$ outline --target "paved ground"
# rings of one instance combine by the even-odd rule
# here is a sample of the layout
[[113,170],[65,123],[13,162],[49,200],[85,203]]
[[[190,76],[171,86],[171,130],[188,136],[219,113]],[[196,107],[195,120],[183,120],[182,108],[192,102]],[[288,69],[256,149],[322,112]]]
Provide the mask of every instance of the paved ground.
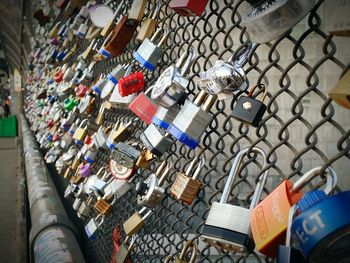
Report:
[[25,209],[23,198],[24,183],[21,174],[20,150],[17,146],[18,142],[17,138],[0,138],[0,239],[0,262],[4,262],[22,263],[26,262],[26,239],[24,219]]

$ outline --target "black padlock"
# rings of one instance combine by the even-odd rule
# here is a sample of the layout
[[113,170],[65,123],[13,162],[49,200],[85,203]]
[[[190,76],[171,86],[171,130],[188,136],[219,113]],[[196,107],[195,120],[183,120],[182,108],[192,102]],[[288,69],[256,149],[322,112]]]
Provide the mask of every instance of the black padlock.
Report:
[[[247,96],[240,96],[237,100],[234,106],[232,111],[231,116],[238,120],[251,125],[257,127],[264,114],[266,110],[266,106],[263,102],[267,94],[267,89],[264,84],[256,84],[250,91]],[[260,101],[252,97],[255,90],[258,86],[263,90],[263,94]]]

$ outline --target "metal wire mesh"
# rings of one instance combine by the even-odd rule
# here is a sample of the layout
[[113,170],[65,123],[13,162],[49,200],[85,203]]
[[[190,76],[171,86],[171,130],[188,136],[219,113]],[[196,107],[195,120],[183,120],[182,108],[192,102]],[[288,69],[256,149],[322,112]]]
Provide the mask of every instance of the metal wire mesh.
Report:
[[[328,89],[320,79],[325,65],[332,64],[332,71],[339,75],[345,70],[347,61],[337,55],[337,45],[332,36],[321,30],[321,13],[323,1],[320,0],[305,19],[306,23],[299,24],[292,32],[288,32],[271,43],[259,45],[244,67],[251,83],[265,83],[268,87],[268,93],[265,102],[267,110],[262,121],[256,129],[234,120],[230,115],[236,100],[241,93],[236,94],[232,100],[218,101],[210,111],[214,117],[202,138],[201,147],[194,151],[175,141],[170,150],[161,158],[153,162],[148,170],[139,169],[131,185],[133,190],[137,182],[142,181],[166,158],[172,158],[174,165],[166,185],[173,182],[178,172],[184,170],[196,153],[202,152],[207,160],[199,179],[204,183],[197,199],[189,207],[175,200],[167,194],[155,211],[147,220],[143,229],[139,232],[131,253],[133,262],[163,262],[167,255],[176,253],[182,248],[184,241],[194,237],[199,240],[200,230],[206,219],[211,203],[219,200],[234,157],[241,148],[258,146],[266,150],[268,154],[269,181],[264,190],[264,195],[269,193],[278,183],[287,178],[293,180],[312,167],[318,165],[328,166],[343,162],[349,168],[350,133],[349,124],[342,118],[344,109],[339,109],[325,93]],[[244,6],[244,1],[212,0],[201,17],[182,17],[172,12],[168,5],[170,1],[162,1],[159,17],[159,27],[167,25],[171,32],[164,45],[165,53],[161,62],[154,72],[150,72],[140,67],[131,56],[140,44],[133,40],[124,54],[116,58],[101,61],[94,66],[96,76],[110,71],[119,63],[133,61],[136,70],[142,70],[146,77],[147,86],[151,85],[166,67],[175,63],[178,57],[191,46],[195,47],[198,56],[191,68],[188,90],[190,101],[198,92],[196,85],[199,73],[208,69],[219,59],[227,59],[249,41],[249,37],[241,23],[241,11]],[[89,220],[76,221],[82,237],[81,245],[87,262],[110,262],[113,249],[112,232],[116,225],[121,226],[125,220],[141,207],[137,205],[135,192],[131,190],[114,205],[112,213],[108,215],[95,240],[90,242],[85,235],[84,226]],[[254,192],[256,179],[262,174],[261,160],[253,157],[246,161],[238,180],[235,182],[230,202],[244,206],[248,205]],[[273,262],[255,253],[248,258],[217,250],[201,243],[197,262]],[[113,124],[118,120],[128,120],[134,116],[128,109],[111,109],[106,113],[103,127]],[[94,170],[106,165],[109,155],[108,151],[100,151]],[[322,44],[318,58],[311,60],[309,55],[314,47],[310,39]],[[139,141],[140,132],[145,129],[146,125],[138,123],[130,140]],[[90,116],[89,133],[96,131],[99,127],[93,123],[97,115],[97,111]],[[72,60],[76,58],[89,44],[83,40]],[[145,17],[154,9],[154,4],[150,0]],[[124,14],[130,6],[132,1],[125,0]],[[326,148],[323,142],[324,138],[330,136],[330,142]],[[309,187],[319,187],[322,182],[316,181]],[[125,238],[122,232],[121,241]],[[170,192],[167,185],[166,192]]]

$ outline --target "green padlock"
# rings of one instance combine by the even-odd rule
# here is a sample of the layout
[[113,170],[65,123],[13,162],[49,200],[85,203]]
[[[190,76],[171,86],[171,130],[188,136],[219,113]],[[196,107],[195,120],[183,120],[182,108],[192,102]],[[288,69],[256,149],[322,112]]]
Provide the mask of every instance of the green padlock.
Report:
[[79,100],[78,102],[77,98],[73,97],[74,98],[69,98],[65,99],[63,103],[64,103],[64,107],[67,111],[71,111],[73,108],[79,104]]

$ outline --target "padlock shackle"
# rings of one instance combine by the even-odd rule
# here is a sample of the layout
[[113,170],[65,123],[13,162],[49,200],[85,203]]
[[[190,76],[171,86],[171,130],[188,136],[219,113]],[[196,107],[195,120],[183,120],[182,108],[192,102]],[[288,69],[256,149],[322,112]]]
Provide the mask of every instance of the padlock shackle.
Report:
[[[82,120],[83,121],[79,124],[79,128],[83,128],[83,126],[90,120],[87,119],[86,119]],[[87,126],[87,125],[86,124],[86,126]]]
[[208,95],[205,100],[201,108],[202,108],[203,111],[208,112],[209,112],[211,108],[212,108],[215,103],[217,99],[217,95],[212,94],[208,94]]
[[189,252],[192,251],[192,254],[189,263],[194,263],[194,261],[197,255],[198,249],[196,242],[195,243],[194,239],[193,239],[186,241],[184,247],[183,247],[179,256],[179,260],[185,260],[186,254],[187,256]]
[[128,76],[128,74],[129,76],[133,68],[133,64],[131,63],[130,63],[126,65],[126,70],[124,74],[124,77]]
[[193,104],[197,106],[201,106],[205,101],[205,100],[209,94],[207,93],[203,90],[201,90],[196,97],[193,103]]
[[229,63],[232,63],[237,65],[242,66],[246,63],[251,54],[252,50],[258,45],[255,43],[249,42],[247,45],[240,49],[237,53],[232,55],[228,60]]
[[249,90],[248,97],[252,97],[254,92],[255,92],[256,88],[260,86],[262,88],[263,92],[261,96],[260,100],[262,103],[265,99],[267,95],[267,86],[266,88],[265,84],[261,83],[259,84],[254,84],[254,86]]
[[[322,170],[323,166],[318,166],[308,171],[296,181],[293,185],[291,189],[291,192],[298,192],[310,182],[314,177],[318,176],[320,171]],[[324,191],[327,195],[328,194],[333,190],[337,183],[337,175],[335,171],[332,166],[328,166],[325,171],[327,179],[326,187],[325,187]]]
[[156,171],[155,175],[156,175],[157,179],[160,175],[160,177],[158,181],[158,186],[162,186],[163,182],[164,184],[165,179],[168,175],[172,166],[172,161],[170,160],[167,160],[163,161]]
[[179,71],[181,76],[183,76],[187,75],[191,66],[197,55],[197,53],[195,49],[191,46],[188,52],[187,51],[182,54],[178,60],[178,61],[175,66]]
[[[138,212],[141,216],[145,211],[146,213],[142,216],[142,220],[146,219],[152,212],[154,210],[150,209],[146,208],[148,207],[144,207],[139,211]],[[147,211],[148,210],[150,211]]]
[[156,9],[153,10],[152,13],[151,12],[148,18],[153,19],[151,20],[156,20],[157,17],[159,13],[160,9],[161,6],[160,1],[154,1],[156,4]]
[[[254,152],[259,154],[262,155],[263,159],[264,159],[262,167],[263,170],[267,165],[267,163],[266,152],[262,149],[258,147],[254,147],[252,148],[248,147],[238,152],[233,162],[232,167],[230,171],[229,176],[225,185],[222,196],[221,195],[220,203],[226,203],[229,197],[233,185],[236,178],[238,174],[243,157],[250,151],[250,152]],[[267,169],[260,177],[256,187],[256,189],[252,198],[250,208],[255,207],[259,201],[260,197],[262,193],[263,187],[265,184],[268,171]]]
[[196,156],[191,162],[185,173],[185,175],[189,177],[196,165],[196,169],[193,174],[192,179],[195,180],[196,180],[205,164],[206,159],[202,156],[198,157]]
[[290,209],[288,218],[288,222],[286,234],[286,238],[285,245],[288,247],[290,247],[291,237],[291,228],[295,215],[296,217],[297,208],[298,210],[297,204],[294,204]]

